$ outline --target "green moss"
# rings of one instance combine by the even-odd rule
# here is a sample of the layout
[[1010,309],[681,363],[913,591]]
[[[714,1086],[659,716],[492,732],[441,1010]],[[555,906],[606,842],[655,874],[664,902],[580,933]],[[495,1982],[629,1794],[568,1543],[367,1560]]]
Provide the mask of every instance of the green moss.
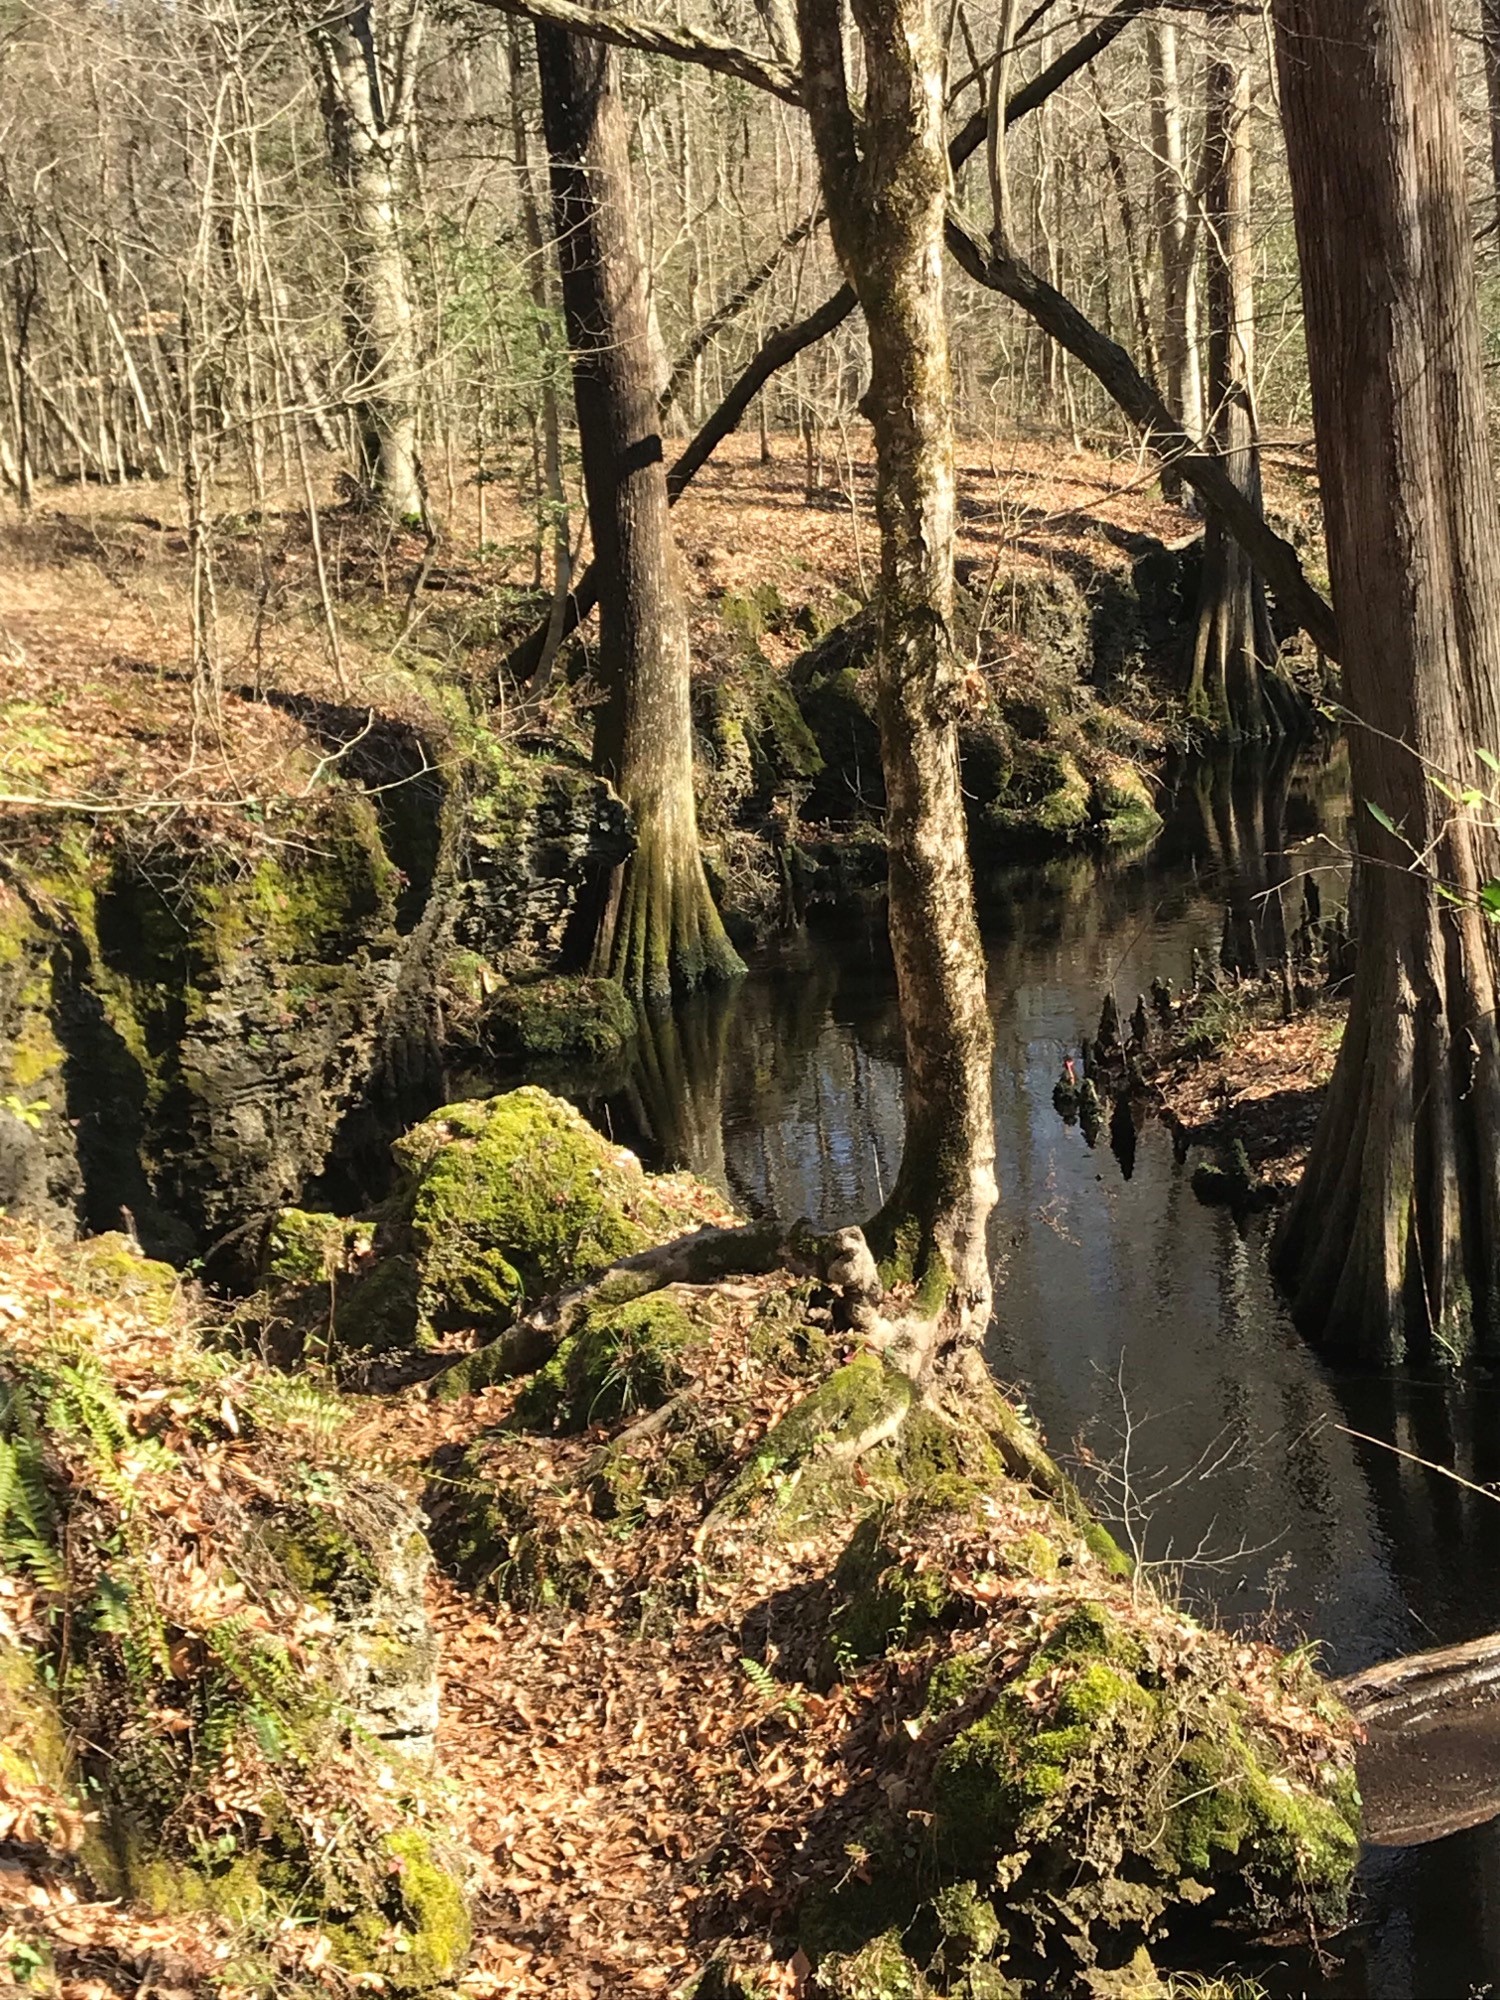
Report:
[[1141,769],[1122,757],[1106,756],[1102,758],[1093,780],[1091,810],[1106,844],[1118,847],[1136,847],[1153,840],[1164,824]]
[[968,1420],[953,1420],[926,1404],[912,1410],[897,1439],[897,1463],[903,1480],[915,1491],[954,1479],[983,1485],[1003,1476],[1004,1464],[995,1444],[982,1425]]
[[373,1246],[374,1224],[357,1222],[331,1214],[287,1208],[278,1213],[267,1242],[264,1264],[265,1276],[284,1284],[325,1284],[347,1266],[351,1255],[368,1253]]
[[410,1346],[419,1333],[419,1300],[422,1288],[421,1274],[415,1260],[403,1255],[390,1255],[380,1259],[357,1283],[337,1291],[333,1325],[335,1350],[382,1354]]
[[31,1091],[59,1073],[66,1059],[66,1053],[55,1034],[48,1014],[38,1008],[28,1008],[22,1012],[19,1032],[9,1047],[9,1080],[19,1091]]
[[1144,1665],[1145,1657],[1140,1641],[1128,1632],[1109,1611],[1097,1603],[1085,1602],[1071,1609],[1050,1636],[1039,1657],[1049,1663],[1064,1661],[1100,1659],[1134,1671]]
[[829,1625],[828,1648],[832,1662],[841,1672],[905,1645],[913,1636],[941,1620],[953,1597],[943,1573],[898,1558],[887,1537],[900,1519],[900,1506],[875,1512],[859,1524],[835,1566],[834,1583],[845,1599]]
[[675,1292],[660,1290],[622,1305],[595,1302],[561,1344],[552,1360],[532,1378],[516,1402],[514,1420],[527,1429],[576,1430],[611,1421],[631,1411],[656,1408],[682,1378],[683,1355],[698,1335],[698,1329]]
[[336,961],[351,942],[393,922],[399,876],[384,850],[373,803],[361,793],[348,792],[329,802],[317,847],[262,855],[244,872],[219,879],[196,879],[191,886],[191,905],[201,948],[220,962],[256,948],[277,962]]
[[974,1963],[991,1957],[1004,1936],[1003,1928],[992,1902],[982,1894],[974,1880],[966,1880],[946,1885],[933,1897],[932,1906],[941,1935],[941,1968],[945,1974],[960,1972]]
[[5,1726],[0,1732],[0,1775],[23,1787],[41,1785],[66,1797],[71,1784],[71,1767],[66,1734],[54,1700],[42,1682],[33,1659],[20,1649],[0,1642],[0,1708]]
[[785,607],[778,588],[770,581],[764,581],[743,593],[725,592],[720,601],[719,614],[726,631],[746,642],[757,645],[768,629],[774,629],[785,621]]
[[472,1928],[463,1889],[452,1873],[437,1861],[430,1836],[414,1826],[387,1836],[384,1849],[398,1869],[403,1948],[392,1953],[387,1978],[397,1990],[421,1991],[453,1979],[461,1969],[472,1943]]
[[821,1961],[818,1968],[819,1987],[833,2000],[927,2000],[933,1990],[904,1950],[900,1933],[893,1928],[852,1954],[836,1954]]
[[689,1227],[663,1209],[635,1158],[608,1144],[570,1106],[532,1086],[493,1099],[449,1106],[414,1129],[393,1150],[412,1178],[409,1225],[420,1278],[419,1313],[431,1327],[506,1326],[527,1301],[586,1282],[615,1261]]
[[986,1648],[950,1654],[939,1661],[929,1678],[924,1704],[926,1712],[933,1717],[945,1715],[973,1700],[990,1682],[994,1661]]
[[328,1610],[366,1599],[379,1581],[368,1550],[342,1526],[333,1509],[308,1507],[279,1518],[265,1531],[264,1539],[297,1591],[311,1603]]
[[883,1437],[895,1435],[909,1411],[914,1393],[910,1380],[873,1353],[863,1353],[840,1368],[797,1404],[769,1432],[721,1505],[728,1512],[743,1510],[757,1495],[824,1455],[851,1458]]
[[144,1256],[132,1239],[120,1233],[108,1233],[81,1241],[66,1254],[70,1273],[81,1289],[95,1297],[123,1304],[155,1326],[165,1325],[177,1311],[181,1298],[182,1277],[172,1265]]
[[1225,1702],[1223,1711],[1185,1745],[1172,1770],[1170,1799],[1161,1841],[1181,1874],[1206,1877],[1223,1868],[1227,1860],[1254,1874],[1284,1898],[1306,1897],[1323,1918],[1339,1915],[1358,1852],[1357,1819],[1347,1782],[1331,1797],[1320,1797],[1304,1787],[1294,1788],[1269,1772]]
[[591,978],[549,978],[507,988],[493,997],[485,1011],[482,1033],[493,1053],[513,1059],[601,1058],[621,1051],[637,1031],[636,1013],[628,997],[617,981]]
[[1042,1579],[1056,1577],[1059,1567],[1059,1555],[1055,1544],[1039,1531],[1028,1531],[1006,1545],[1005,1552],[1006,1565],[1017,1574]]

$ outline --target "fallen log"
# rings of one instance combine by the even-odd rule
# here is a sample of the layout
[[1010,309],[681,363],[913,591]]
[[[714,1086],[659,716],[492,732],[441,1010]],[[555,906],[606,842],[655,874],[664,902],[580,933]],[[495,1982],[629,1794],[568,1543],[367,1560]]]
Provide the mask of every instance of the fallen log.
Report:
[[1411,1846],[1434,1841],[1500,1816],[1500,1635],[1488,1635],[1470,1642],[1389,1661],[1334,1683],[1334,1690],[1364,1726],[1366,1739],[1357,1756],[1366,1840],[1380,1846]]

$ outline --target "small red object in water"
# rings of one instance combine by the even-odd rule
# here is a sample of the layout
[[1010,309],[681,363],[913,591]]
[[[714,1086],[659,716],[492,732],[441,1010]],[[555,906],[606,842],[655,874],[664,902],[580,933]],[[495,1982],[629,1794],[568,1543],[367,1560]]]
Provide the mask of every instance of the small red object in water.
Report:
[[1075,1084],[1076,1078],[1073,1058],[1069,1055],[1065,1059],[1064,1070],[1066,1079],[1069,1084]]

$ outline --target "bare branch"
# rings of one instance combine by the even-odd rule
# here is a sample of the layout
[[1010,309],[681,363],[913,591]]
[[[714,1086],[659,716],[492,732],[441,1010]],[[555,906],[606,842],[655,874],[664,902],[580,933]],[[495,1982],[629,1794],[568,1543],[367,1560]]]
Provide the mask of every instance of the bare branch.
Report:
[[596,11],[573,0],[477,0],[479,4],[620,47],[691,63],[738,79],[798,106],[802,101],[802,79],[796,71],[772,57],[760,57],[723,38],[684,27],[670,27],[613,9]]
[[1271,528],[1256,503],[1235,485],[1221,459],[1204,451],[1121,347],[1101,332],[1071,302],[1010,251],[987,249],[967,223],[950,212],[947,227],[948,248],[975,281],[1008,297],[1091,372],[1162,457],[1168,459],[1220,517],[1271,587],[1281,608],[1299,624],[1330,659],[1339,658],[1339,638],[1333,609],[1308,580],[1294,548]]

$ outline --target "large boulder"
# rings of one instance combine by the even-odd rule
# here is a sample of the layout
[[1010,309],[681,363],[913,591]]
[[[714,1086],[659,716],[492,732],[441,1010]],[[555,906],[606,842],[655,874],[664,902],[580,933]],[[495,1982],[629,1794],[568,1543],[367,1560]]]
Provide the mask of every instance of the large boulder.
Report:
[[402,1179],[378,1217],[362,1222],[293,1210],[282,1211],[270,1235],[266,1266],[269,1295],[259,1309],[310,1331],[331,1324],[336,1348],[374,1353],[430,1342],[439,1335],[470,1331],[491,1340],[538,1301],[587,1283],[622,1258],[728,1216],[722,1196],[687,1176],[647,1176],[635,1154],[605,1139],[571,1105],[534,1085],[444,1107],[411,1129],[393,1148]]

